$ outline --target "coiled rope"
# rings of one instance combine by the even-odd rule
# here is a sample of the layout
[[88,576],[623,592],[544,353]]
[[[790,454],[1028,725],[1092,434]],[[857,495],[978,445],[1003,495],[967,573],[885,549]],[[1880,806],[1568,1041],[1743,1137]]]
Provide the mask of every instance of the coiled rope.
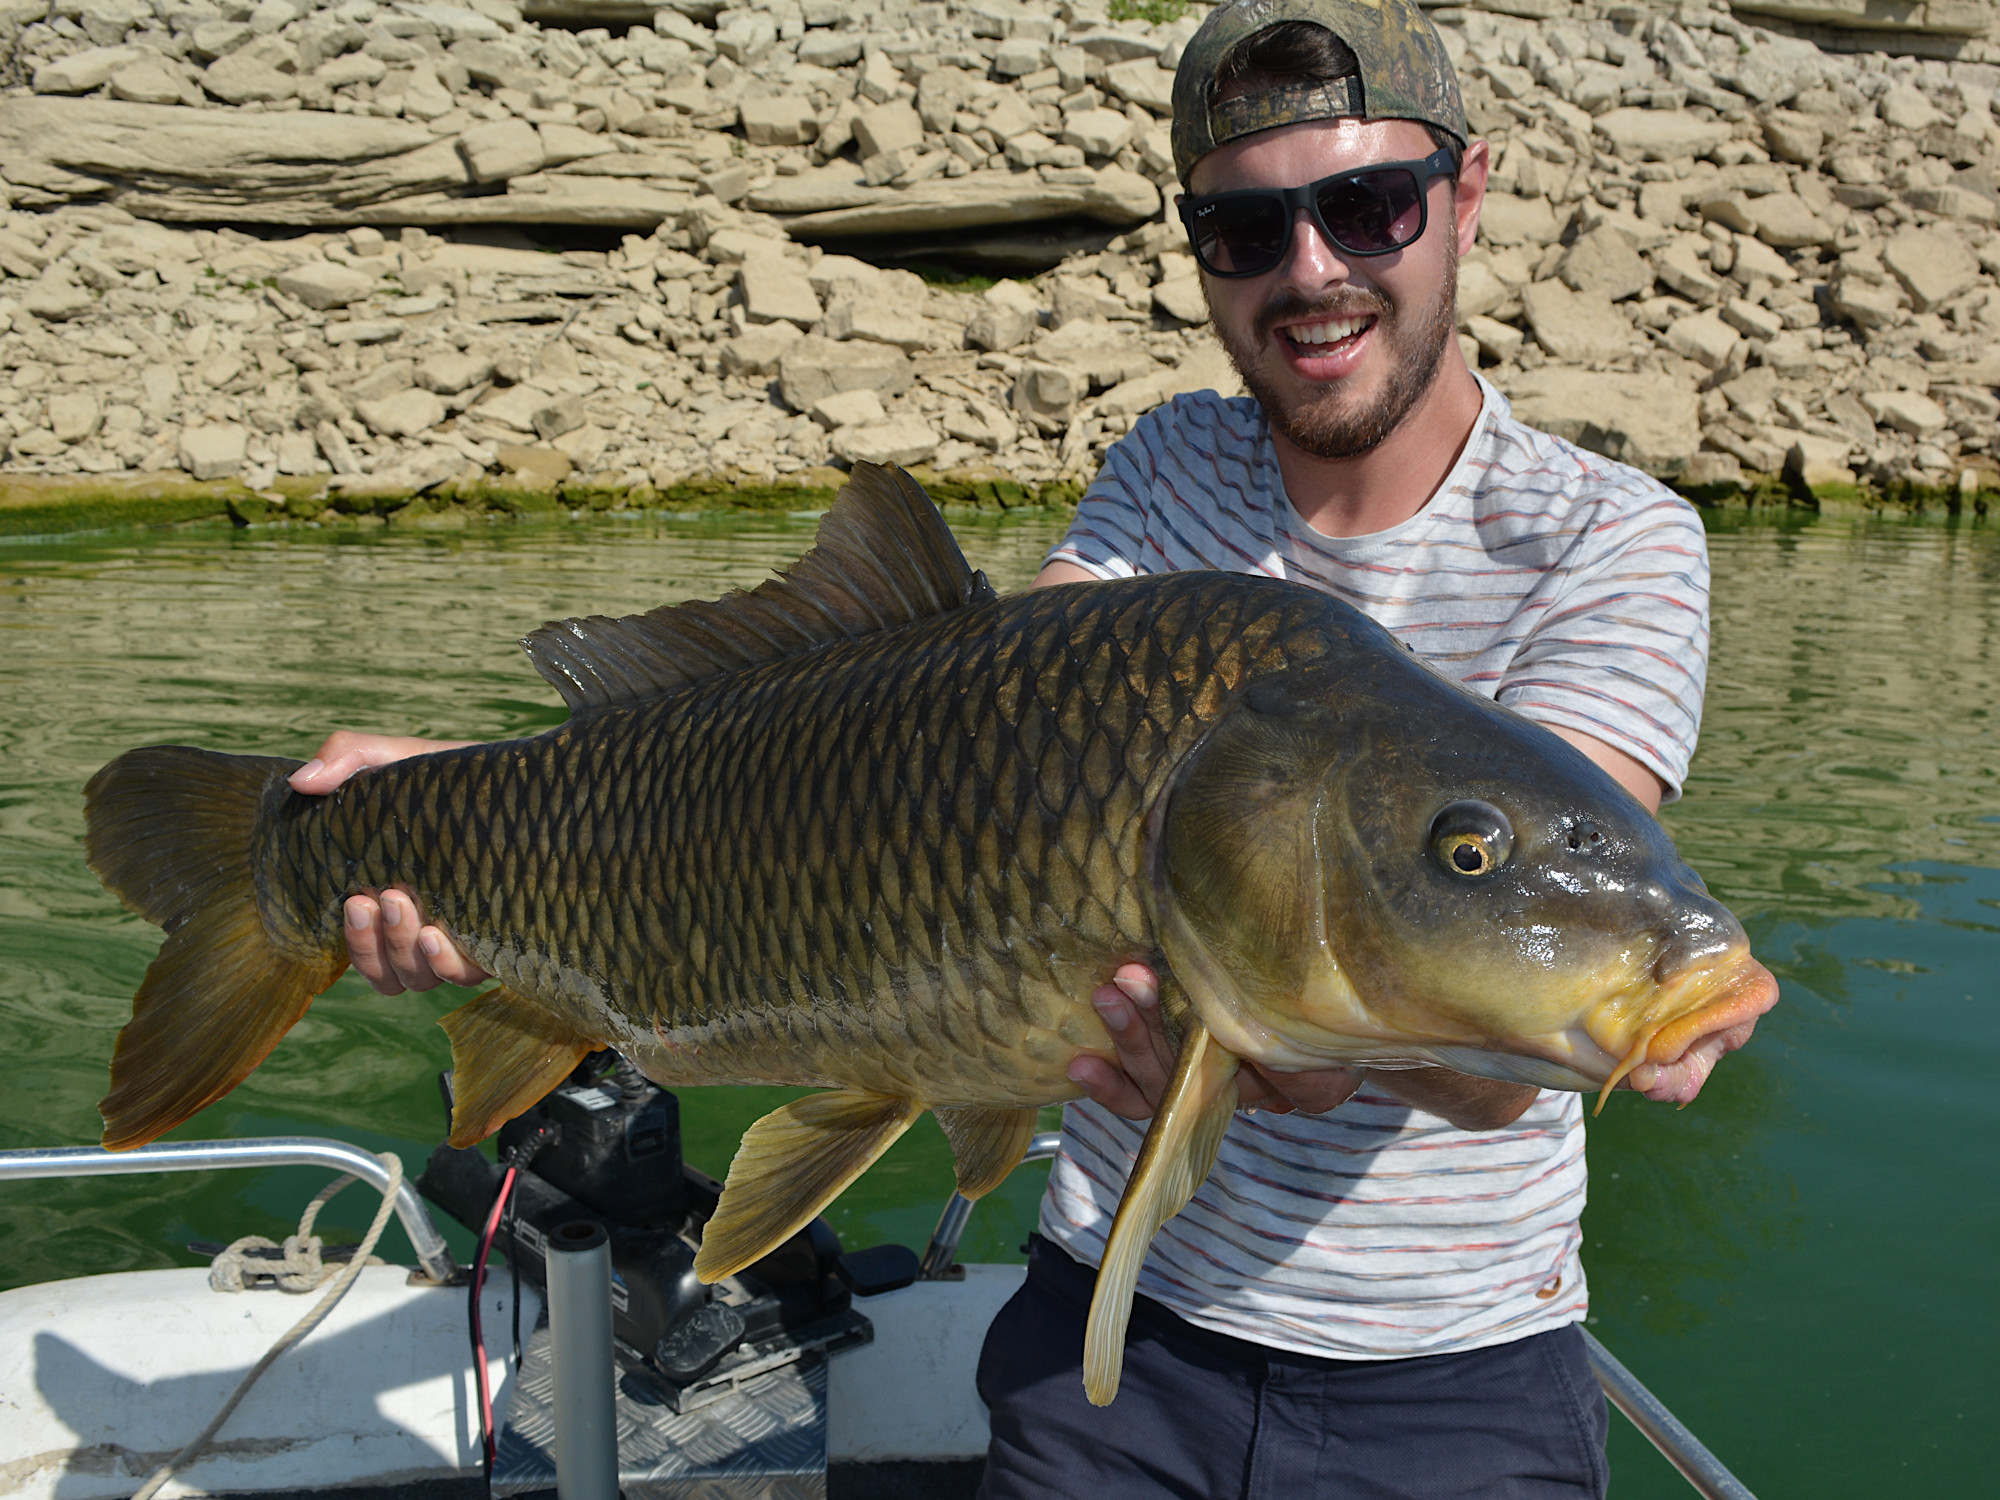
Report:
[[[132,1500],[152,1500],[180,1468],[201,1454],[258,1379],[284,1353],[327,1317],[368,1263],[380,1263],[371,1255],[392,1216],[403,1178],[403,1165],[395,1152],[378,1154],[390,1174],[380,1205],[367,1232],[350,1261],[336,1271],[321,1260],[321,1241],[311,1230],[321,1208],[357,1177],[344,1173],[319,1192],[304,1210],[298,1231],[283,1242],[284,1257],[276,1273],[281,1289],[297,1293],[310,1291],[332,1278],[321,1300],[275,1342],[244,1377],[203,1430],[157,1470],[135,1494]],[[234,1242],[211,1263],[210,1283],[217,1291],[239,1292],[244,1289],[249,1250],[281,1248],[265,1237],[246,1236]],[[257,1272],[267,1272],[273,1263],[266,1259],[255,1262]]]

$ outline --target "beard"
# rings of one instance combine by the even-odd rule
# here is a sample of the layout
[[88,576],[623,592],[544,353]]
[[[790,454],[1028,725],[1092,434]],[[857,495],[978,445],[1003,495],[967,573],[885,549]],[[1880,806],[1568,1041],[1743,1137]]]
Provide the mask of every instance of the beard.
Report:
[[[1274,428],[1305,453],[1324,459],[1345,459],[1367,454],[1387,439],[1430,388],[1441,370],[1444,350],[1455,329],[1456,243],[1448,235],[1445,244],[1445,273],[1439,293],[1428,306],[1403,310],[1378,290],[1350,286],[1336,296],[1315,302],[1287,292],[1260,311],[1246,334],[1210,316],[1218,338]],[[1374,315],[1373,332],[1389,362],[1386,381],[1374,399],[1363,406],[1348,397],[1338,382],[1322,387],[1301,401],[1288,403],[1273,372],[1265,367],[1278,323]]]

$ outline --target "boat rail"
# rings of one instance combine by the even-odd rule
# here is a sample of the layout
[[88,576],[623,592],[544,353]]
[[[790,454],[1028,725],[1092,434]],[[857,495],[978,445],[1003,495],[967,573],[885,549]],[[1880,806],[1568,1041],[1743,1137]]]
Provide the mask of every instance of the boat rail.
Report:
[[[321,1166],[345,1172],[385,1193],[390,1185],[390,1172],[380,1159],[364,1149],[334,1139],[299,1136],[159,1143],[114,1153],[98,1147],[58,1147],[0,1151],[0,1181],[298,1165]],[[424,1274],[439,1285],[449,1283],[456,1271],[453,1255],[414,1186],[405,1178],[396,1193],[396,1209]]]
[[[1755,1500],[1751,1491],[1617,1358],[1589,1330],[1580,1328],[1594,1374],[1607,1397],[1706,1500]],[[942,1280],[952,1277],[958,1249],[974,1203],[955,1192],[947,1203],[920,1261],[919,1279]],[[1034,1135],[1022,1162],[1048,1160],[1057,1154],[1061,1137],[1057,1131]]]

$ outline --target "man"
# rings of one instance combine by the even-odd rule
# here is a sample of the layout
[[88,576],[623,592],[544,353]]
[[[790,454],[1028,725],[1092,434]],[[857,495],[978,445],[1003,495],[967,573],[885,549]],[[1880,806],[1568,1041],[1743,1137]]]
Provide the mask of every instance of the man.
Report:
[[[1470,142],[1448,57],[1414,0],[1237,0],[1213,12],[1185,51],[1175,85],[1174,145],[1184,212],[1218,332],[1253,396],[1188,395],[1149,415],[1115,448],[1037,584],[1207,566],[1288,576],[1349,599],[1447,674],[1531,716],[1579,747],[1651,810],[1676,792],[1694,744],[1705,670],[1708,569],[1700,520],[1662,485],[1513,422],[1502,399],[1467,368],[1454,336],[1456,259],[1473,245],[1488,167],[1485,143]],[[1102,1410],[1085,1405],[1080,1374],[1084,1313],[1122,1184],[1174,1062],[1158,1022],[1156,976],[1129,965],[1093,996],[1123,1066],[1081,1058],[1070,1076],[1091,1097],[1069,1108],[1026,1284],[990,1330],[978,1377],[994,1423],[984,1497],[1603,1495],[1605,1413],[1574,1325],[1586,1309],[1577,1224],[1585,1194],[1580,1099],[1431,1069],[1240,1075],[1243,1106],[1203,1187],[1156,1238],[1141,1277],[1118,1399]],[[385,991],[482,977],[395,891],[349,903],[355,966]],[[1749,1038],[1749,1024],[1698,1041],[1678,1063],[1638,1068],[1628,1082],[1654,1099],[1691,1099],[1717,1058]],[[336,734],[293,784],[325,792],[353,770],[436,744]]]

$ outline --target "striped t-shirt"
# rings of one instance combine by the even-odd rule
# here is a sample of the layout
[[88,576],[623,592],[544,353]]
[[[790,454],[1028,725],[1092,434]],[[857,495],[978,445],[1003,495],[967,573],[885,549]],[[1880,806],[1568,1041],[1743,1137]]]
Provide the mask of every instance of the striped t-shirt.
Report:
[[[1308,528],[1286,499],[1268,424],[1254,400],[1196,392],[1153,411],[1116,445],[1051,557],[1106,577],[1216,567],[1291,579],[1328,591],[1363,610],[1447,675],[1543,723],[1584,732],[1646,764],[1676,796],[1696,741],[1708,650],[1708,569],[1703,525],[1687,503],[1653,479],[1516,422],[1504,398],[1482,380],[1483,408],[1460,459],[1425,507],[1403,524],[1368,536],[1329,539]],[[1196,1325],[1313,1356],[1389,1358],[1474,1349],[1545,1331],[1583,1317],[1588,1299],[1578,1251],[1586,1187],[1581,1096],[1545,1090],[1512,1126],[1468,1133],[1366,1085],[1350,1101],[1324,1116],[1237,1114],[1207,1181],[1154,1239],[1138,1288]],[[1063,1144],[1041,1210],[1040,1230],[1078,1259],[1096,1265],[1145,1128],[1086,1101],[1066,1107]]]

